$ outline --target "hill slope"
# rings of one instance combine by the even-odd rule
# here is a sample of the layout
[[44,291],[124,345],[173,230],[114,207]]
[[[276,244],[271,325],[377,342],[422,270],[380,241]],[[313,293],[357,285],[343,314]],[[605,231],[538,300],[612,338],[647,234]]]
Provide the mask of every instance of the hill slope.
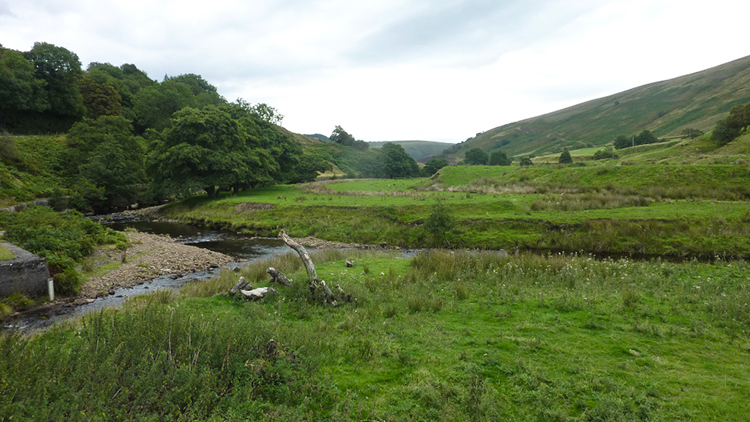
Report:
[[[419,161],[427,157],[440,153],[452,145],[452,144],[430,141],[387,141],[395,144],[401,145],[404,149],[406,153],[417,161]],[[383,141],[381,142],[369,142],[369,148],[380,148],[387,142]]]
[[692,128],[708,131],[712,129],[716,121],[726,116],[731,107],[750,102],[750,56],[709,69],[677,78],[646,85],[540,116],[504,125],[490,130],[446,150],[443,155],[450,159],[462,158],[465,152],[472,148],[481,148],[488,152],[501,148],[511,155],[540,154],[558,152],[563,148],[573,149],[607,144],[620,134],[632,134],[648,129],[660,137],[678,136],[683,129]]

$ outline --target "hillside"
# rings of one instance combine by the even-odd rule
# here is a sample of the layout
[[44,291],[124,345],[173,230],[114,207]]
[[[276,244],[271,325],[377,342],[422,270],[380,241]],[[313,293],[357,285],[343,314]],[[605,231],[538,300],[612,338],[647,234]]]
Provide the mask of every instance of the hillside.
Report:
[[387,142],[397,144],[402,146],[408,155],[409,155],[417,161],[422,160],[430,156],[440,153],[452,145],[452,144],[430,141],[423,141],[412,140],[408,141],[394,141],[369,142],[370,148],[380,148]]
[[510,155],[540,155],[559,152],[564,148],[577,149],[608,144],[619,134],[633,134],[646,129],[651,130],[657,137],[676,137],[686,128],[700,129],[705,132],[710,131],[717,120],[724,118],[733,106],[750,102],[750,56],[692,74],[635,88],[619,93],[590,101],[551,113],[497,127],[448,149],[442,155],[452,160],[462,158],[467,150],[478,147],[488,152],[501,148]]

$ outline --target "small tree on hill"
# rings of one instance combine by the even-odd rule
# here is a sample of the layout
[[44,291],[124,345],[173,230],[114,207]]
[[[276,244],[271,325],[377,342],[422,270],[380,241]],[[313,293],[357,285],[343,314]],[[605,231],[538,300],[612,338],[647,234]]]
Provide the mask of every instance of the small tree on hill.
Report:
[[486,165],[489,159],[488,154],[479,148],[474,148],[466,152],[465,157],[465,165]]
[[529,166],[533,165],[533,163],[530,157],[523,157],[522,159],[521,157],[520,164],[522,166]]
[[490,155],[489,165],[496,166],[506,166],[511,165],[512,161],[507,155],[504,151],[495,151]]
[[433,176],[435,174],[442,168],[449,165],[449,161],[444,158],[435,157],[429,160],[425,165],[423,169],[423,175],[427,177]]
[[564,149],[559,158],[559,163],[562,164],[569,164],[573,162],[572,156],[571,156],[570,152],[566,149]]

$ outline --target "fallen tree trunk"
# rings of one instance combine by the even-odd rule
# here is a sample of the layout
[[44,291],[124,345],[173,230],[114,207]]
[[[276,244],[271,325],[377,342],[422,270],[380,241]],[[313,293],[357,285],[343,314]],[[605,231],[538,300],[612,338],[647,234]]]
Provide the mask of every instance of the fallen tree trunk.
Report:
[[269,267],[267,271],[267,272],[272,278],[271,282],[276,282],[282,285],[287,286],[291,286],[291,283],[284,274],[280,272],[273,267]]
[[277,290],[270,287],[261,287],[263,288],[258,288],[251,290],[241,290],[240,294],[245,298],[243,299],[252,301],[261,299],[268,295],[272,294],[275,295],[280,294]]
[[[286,234],[284,230],[280,230],[279,236],[286,244],[297,252],[301,259],[310,279],[309,287],[312,297],[316,300],[336,306],[337,304],[337,297],[323,279],[318,278],[314,265],[310,256],[306,249]],[[337,285],[337,289],[339,292],[339,299],[343,301],[351,301],[355,300],[352,296],[345,293],[341,287]]]
[[290,237],[286,234],[284,230],[280,230],[279,236],[286,244],[297,252],[303,262],[308,275],[312,279],[317,279],[317,273],[314,266],[309,254],[305,248]]

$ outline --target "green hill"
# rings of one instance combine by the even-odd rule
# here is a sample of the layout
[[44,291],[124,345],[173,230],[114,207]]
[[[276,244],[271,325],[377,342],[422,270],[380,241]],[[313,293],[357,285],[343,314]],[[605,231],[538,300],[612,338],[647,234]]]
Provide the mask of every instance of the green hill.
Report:
[[[432,155],[438,154],[454,144],[430,141],[423,141],[412,140],[408,141],[389,141],[402,146],[406,152],[408,154],[417,161],[423,160]],[[380,142],[369,142],[370,148],[381,148],[386,141]]]
[[620,134],[635,134],[647,128],[659,137],[677,137],[685,128],[694,128],[706,132],[712,129],[716,121],[725,117],[733,106],[750,102],[750,56],[706,70],[669,80],[653,83],[563,109],[555,112],[508,124],[487,131],[447,149],[442,155],[452,160],[463,158],[466,151],[472,148],[481,148],[488,152],[501,148],[510,155],[541,155],[560,152],[562,148],[577,149],[606,145]]

